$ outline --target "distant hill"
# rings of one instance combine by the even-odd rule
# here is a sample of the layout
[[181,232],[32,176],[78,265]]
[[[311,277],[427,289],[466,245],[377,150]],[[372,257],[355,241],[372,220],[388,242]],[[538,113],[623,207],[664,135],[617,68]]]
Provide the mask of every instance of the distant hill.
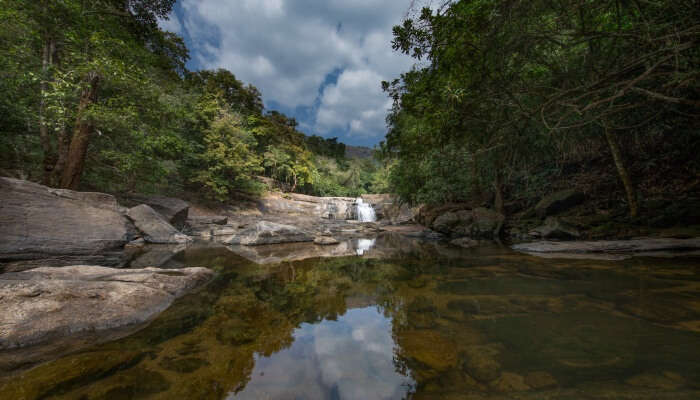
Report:
[[356,146],[346,145],[345,150],[345,156],[348,158],[357,158],[359,159],[372,158],[373,154],[373,149],[363,146]]

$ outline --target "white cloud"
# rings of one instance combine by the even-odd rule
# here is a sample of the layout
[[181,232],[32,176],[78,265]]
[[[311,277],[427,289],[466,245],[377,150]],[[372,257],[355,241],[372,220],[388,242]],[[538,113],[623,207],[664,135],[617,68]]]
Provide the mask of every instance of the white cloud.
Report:
[[[410,68],[412,60],[391,50],[392,26],[399,23],[410,4],[411,0],[310,0],[304,1],[282,0],[179,0],[184,14],[182,23],[193,45],[191,51],[194,59],[202,68],[227,68],[243,81],[251,83],[261,90],[265,101],[272,100],[289,109],[318,106],[315,113],[315,121],[308,121],[306,125],[321,133],[330,134],[331,130],[348,129],[348,134],[354,137],[381,138],[385,132],[384,122],[387,98],[380,88],[381,80],[391,80]],[[319,105],[319,92],[328,75],[338,70],[342,71],[336,84],[327,86],[322,92]]]
[[162,30],[172,32],[178,34],[182,34],[182,26],[178,17],[172,12],[168,20],[162,19],[158,19],[158,25]]

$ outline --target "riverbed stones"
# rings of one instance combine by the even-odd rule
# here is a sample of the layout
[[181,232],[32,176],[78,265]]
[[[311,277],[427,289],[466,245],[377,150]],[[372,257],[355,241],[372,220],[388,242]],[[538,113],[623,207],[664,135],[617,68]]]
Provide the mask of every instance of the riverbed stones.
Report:
[[478,345],[474,346],[470,346],[465,353],[466,359],[464,366],[464,370],[471,376],[480,381],[485,383],[493,381],[501,376],[501,365],[495,358],[498,353],[497,347],[486,345]]
[[585,195],[581,192],[574,189],[567,189],[550,194],[542,198],[537,204],[534,209],[538,217],[542,218],[562,212],[580,204],[585,200]]
[[541,371],[535,371],[528,373],[525,377],[525,383],[529,386],[534,389],[542,389],[557,386],[558,382],[552,375],[547,372]]
[[499,378],[491,383],[490,385],[495,391],[502,392],[515,392],[526,391],[532,389],[525,383],[525,379],[520,375],[515,373],[509,372],[503,372]]
[[227,244],[237,244],[251,246],[257,245],[302,242],[310,242],[314,240],[314,237],[294,226],[281,224],[268,221],[259,221],[252,227],[242,231],[225,242]]
[[0,260],[22,260],[52,258],[60,256],[92,256],[121,248],[127,241],[127,221],[119,212],[116,200],[113,196],[101,193],[79,192],[68,190],[52,189],[42,185],[27,181],[0,177]]
[[181,233],[152,208],[144,203],[140,205],[129,209],[126,214],[133,222],[137,229],[142,233],[145,240],[150,243],[164,244],[183,243],[190,242],[192,239],[188,236]]
[[123,270],[97,266],[78,265],[58,268],[44,267],[17,273],[7,273],[0,276],[0,331],[0,350],[16,348],[34,345],[84,332],[104,331],[145,322],[167,308],[175,299],[191,289],[208,281],[214,273],[206,268],[186,268],[175,270],[151,268]]
[[455,344],[437,332],[430,330],[416,330],[403,333],[399,340],[402,348],[406,355],[438,371],[442,371],[454,367],[457,363],[457,356],[454,350]]

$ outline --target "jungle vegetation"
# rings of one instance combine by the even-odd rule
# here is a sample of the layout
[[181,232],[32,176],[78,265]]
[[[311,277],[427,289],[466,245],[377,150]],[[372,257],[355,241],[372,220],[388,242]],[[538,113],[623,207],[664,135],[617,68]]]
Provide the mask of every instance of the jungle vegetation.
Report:
[[190,55],[182,37],[159,29],[157,21],[168,16],[176,0],[0,0],[0,169],[3,175],[32,180],[54,187],[120,193],[137,192],[169,194],[194,193],[219,201],[227,201],[237,194],[259,194],[264,188],[260,175],[272,178],[287,190],[311,194],[352,196],[383,189],[379,162],[372,160],[346,159],[344,145],[337,140],[305,135],[297,130],[297,121],[273,110],[265,110],[260,91],[253,86],[239,81],[232,72],[223,69],[190,71],[185,67]]
[[700,133],[700,3],[696,0],[464,0],[443,2],[439,7],[415,9],[394,30],[393,48],[415,58],[416,67],[382,86],[395,102],[388,120],[389,132],[382,148],[385,158],[394,162],[389,175],[390,188],[411,203],[434,203],[484,201],[503,211],[504,205],[516,210],[527,206],[555,186],[580,187],[622,204],[632,218],[636,216],[647,199],[697,193]]

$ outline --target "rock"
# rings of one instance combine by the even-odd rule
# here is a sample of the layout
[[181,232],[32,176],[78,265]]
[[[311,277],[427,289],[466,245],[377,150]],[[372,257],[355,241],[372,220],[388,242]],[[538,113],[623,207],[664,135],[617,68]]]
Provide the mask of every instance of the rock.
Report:
[[190,233],[194,236],[198,236],[204,238],[209,238],[219,236],[229,236],[234,235],[240,231],[232,226],[224,226],[214,225],[217,227],[200,227],[196,230],[194,230]]
[[320,246],[310,242],[298,243],[285,243],[272,246],[233,246],[227,247],[233,252],[257,264],[272,264],[321,257],[337,257],[352,256],[356,255],[356,250],[348,240],[334,245],[326,245]]
[[338,240],[332,237],[326,236],[319,236],[314,239],[314,243],[320,245],[329,245],[338,244],[339,242]]
[[463,238],[458,238],[451,241],[449,243],[453,245],[465,248],[471,248],[476,247],[481,243],[477,240],[472,239],[467,237],[461,237]]
[[562,239],[566,240],[573,239],[580,237],[580,232],[574,227],[556,217],[547,217],[545,224],[534,229],[530,234],[536,233],[532,236],[538,236],[547,239]]
[[136,250],[143,248],[146,244],[145,240],[143,238],[140,238],[133,240],[128,243],[125,245],[125,249]]
[[499,378],[495,381],[490,384],[493,389],[499,392],[507,392],[522,391],[526,391],[531,389],[525,382],[524,378],[520,375],[513,373],[507,372],[503,372]]
[[543,218],[547,216],[556,214],[571,208],[582,203],[585,199],[585,195],[581,192],[571,189],[556,192],[546,196],[538,202],[534,209],[538,217]]
[[326,219],[351,220],[356,218],[355,208],[353,205],[356,199],[347,197],[320,197],[291,193],[269,193],[260,200],[260,207],[263,211],[284,214],[301,215],[325,218]]
[[185,226],[188,219],[189,207],[190,207],[188,203],[180,199],[161,196],[152,196],[136,195],[130,197],[130,200],[139,203],[148,205],[154,210],[163,216],[165,220],[178,229],[183,229]]
[[523,243],[512,246],[514,250],[531,253],[617,253],[654,252],[674,250],[674,251],[687,250],[696,250],[700,249],[700,238],[688,239],[672,239],[668,238],[654,239],[648,239],[623,240],[607,241],[584,241],[562,242],[541,241],[530,243]]
[[197,225],[211,225],[209,224],[218,225],[226,225],[228,222],[228,216],[190,216],[187,221],[190,226]]
[[558,383],[554,377],[550,374],[546,372],[541,371],[537,371],[528,373],[525,378],[525,383],[529,386],[534,389],[540,389],[552,387],[557,386]]
[[118,328],[147,321],[168,307],[172,301],[190,289],[202,284],[212,277],[212,271],[204,268],[188,268],[176,270],[166,270],[153,268],[124,270],[95,266],[69,266],[60,268],[44,267],[22,272],[0,275],[0,306],[3,311],[0,316],[0,350],[29,346],[84,332],[95,332]]
[[298,242],[310,242],[314,240],[314,237],[294,226],[275,223],[267,221],[258,221],[252,229],[250,227],[224,242],[228,244],[256,245]]
[[178,231],[171,225],[158,213],[148,205],[142,204],[128,210],[126,215],[133,221],[137,229],[142,233],[145,240],[150,243],[158,243],[162,244],[177,243],[185,243],[193,240],[188,236],[183,234]]
[[466,353],[466,360],[464,365],[464,369],[469,375],[482,382],[486,383],[497,379],[501,374],[501,364],[494,358],[497,354],[497,350],[487,345],[485,346],[471,346]]
[[489,209],[480,207],[472,210],[467,210],[449,211],[435,218],[431,226],[435,230],[442,233],[457,236],[465,236],[474,239],[495,239],[499,236],[505,217],[501,214]]
[[0,178],[0,260],[25,260],[74,256],[74,261],[82,256],[93,256],[110,251],[119,251],[128,242],[127,221],[119,211],[116,200],[113,196],[105,194],[52,189],[32,182],[8,178]]

